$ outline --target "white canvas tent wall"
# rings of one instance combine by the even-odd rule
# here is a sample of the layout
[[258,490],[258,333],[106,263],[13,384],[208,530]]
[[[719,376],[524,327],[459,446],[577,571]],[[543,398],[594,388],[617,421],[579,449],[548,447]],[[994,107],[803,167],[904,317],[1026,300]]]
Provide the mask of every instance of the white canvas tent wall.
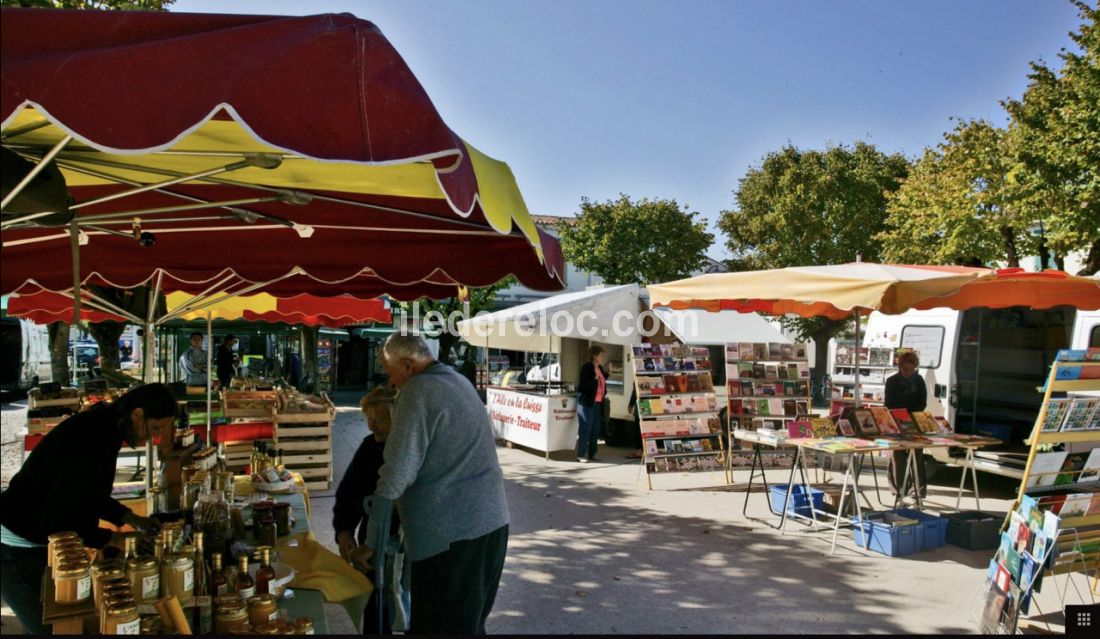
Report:
[[731,342],[774,342],[791,344],[792,340],[786,336],[765,318],[755,313],[742,313],[730,310],[713,312],[697,309],[673,310],[666,307],[653,308],[654,313],[679,341],[685,344],[702,346],[719,345]]
[[[605,343],[631,345],[641,343],[635,320],[643,308],[640,297],[641,289],[636,285],[623,285],[558,295],[459,322],[457,331],[469,344],[505,350],[533,352],[560,352],[562,338],[591,339]],[[630,319],[619,322],[623,334],[618,334],[614,325],[616,316],[622,316],[627,313]]]

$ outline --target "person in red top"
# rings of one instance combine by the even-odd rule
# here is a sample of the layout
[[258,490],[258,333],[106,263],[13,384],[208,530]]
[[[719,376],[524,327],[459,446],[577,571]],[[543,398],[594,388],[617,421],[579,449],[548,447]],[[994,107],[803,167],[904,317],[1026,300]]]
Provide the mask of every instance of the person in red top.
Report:
[[589,348],[590,361],[581,368],[577,391],[578,416],[579,424],[577,447],[577,460],[582,463],[590,461],[598,461],[595,456],[598,448],[598,439],[602,417],[602,403],[606,395],[606,381],[608,373],[602,366],[605,356],[605,350],[600,346],[594,345]]

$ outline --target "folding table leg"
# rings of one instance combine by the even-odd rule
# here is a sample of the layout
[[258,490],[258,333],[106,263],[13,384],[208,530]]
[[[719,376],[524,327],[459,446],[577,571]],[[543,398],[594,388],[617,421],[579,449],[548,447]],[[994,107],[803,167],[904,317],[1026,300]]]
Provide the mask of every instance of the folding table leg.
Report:
[[785,526],[787,519],[787,511],[790,503],[793,490],[793,484],[796,471],[800,464],[802,456],[802,448],[800,445],[796,450],[795,458],[792,467],[785,499],[783,505],[783,510],[781,516],[780,528],[781,533],[785,533]]
[[840,514],[843,513],[849,482],[852,475],[852,471],[854,463],[854,459],[850,458],[847,467],[841,489],[840,499],[838,505],[838,512],[835,520],[831,546],[830,555],[835,554],[835,548],[839,530],[840,520]]

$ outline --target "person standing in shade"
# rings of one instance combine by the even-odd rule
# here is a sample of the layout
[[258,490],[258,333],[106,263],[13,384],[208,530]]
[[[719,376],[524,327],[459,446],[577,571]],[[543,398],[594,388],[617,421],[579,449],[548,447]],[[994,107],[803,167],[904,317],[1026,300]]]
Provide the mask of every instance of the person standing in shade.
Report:
[[195,332],[190,335],[190,348],[180,356],[179,365],[186,384],[190,386],[207,386],[207,352],[202,348],[203,338],[201,333]]
[[602,419],[602,406],[606,393],[608,372],[602,367],[605,356],[605,351],[602,346],[594,345],[589,348],[588,354],[590,361],[582,366],[577,387],[577,402],[579,429],[576,449],[578,462],[585,463],[592,461],[597,461],[598,441]]
[[[336,539],[341,557],[350,562],[356,549],[366,541],[367,531],[367,520],[363,505],[364,498],[375,493],[380,470],[384,462],[384,449],[386,440],[392,428],[392,410],[397,392],[390,386],[379,386],[361,399],[360,406],[368,425],[370,432],[358,448],[337,489],[333,511],[333,527],[336,532]],[[372,628],[378,616],[377,608],[379,594],[386,589],[375,588],[364,611],[364,629]],[[394,514],[390,534],[397,534],[400,522],[400,517]],[[385,616],[383,634],[390,634],[389,616]],[[386,608],[392,610],[394,604],[390,602]]]
[[411,565],[411,634],[485,634],[485,622],[494,604],[506,556],[510,516],[487,408],[467,379],[450,367],[436,361],[427,343],[420,336],[395,334],[386,339],[380,359],[391,384],[399,389],[393,412],[393,426],[386,444],[376,492],[366,500],[374,505],[376,498],[397,501]]
[[[924,411],[927,404],[927,388],[922,376],[918,373],[919,359],[915,352],[907,351],[898,356],[898,372],[887,379],[885,386],[885,404],[887,409],[907,409],[910,413]],[[904,491],[902,483],[905,479],[908,451],[895,451],[891,460],[890,477],[891,484],[896,491]],[[917,474],[921,488],[921,496],[926,495],[926,488],[923,449],[916,449],[914,453],[917,461]]]
[[155,533],[160,527],[157,520],[137,515],[112,497],[118,455],[123,443],[135,448],[143,447],[149,438],[171,438],[178,408],[176,400],[164,384],[152,383],[131,389],[112,404],[103,403],[65,419],[42,439],[0,495],[0,583],[4,602],[11,608],[28,634],[51,634],[42,621],[42,579],[47,566],[47,541],[50,534],[67,531],[75,531],[89,548],[124,550],[125,534],[98,526],[101,518],[117,526],[128,524],[145,534]]
[[228,389],[235,373],[235,369],[238,359],[237,353],[233,349],[237,342],[237,339],[234,334],[228,334],[219,347],[217,353],[216,369],[220,389]]

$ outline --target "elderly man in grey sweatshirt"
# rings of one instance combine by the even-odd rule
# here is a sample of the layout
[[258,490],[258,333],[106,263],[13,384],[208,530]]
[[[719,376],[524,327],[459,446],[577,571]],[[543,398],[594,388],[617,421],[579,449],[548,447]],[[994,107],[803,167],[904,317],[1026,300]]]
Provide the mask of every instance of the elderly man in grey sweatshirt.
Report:
[[375,496],[398,501],[411,567],[411,634],[485,634],[484,625],[495,600],[507,548],[509,515],[489,417],[473,386],[462,375],[437,361],[420,336],[393,334],[382,350],[382,363],[392,384],[399,389]]

